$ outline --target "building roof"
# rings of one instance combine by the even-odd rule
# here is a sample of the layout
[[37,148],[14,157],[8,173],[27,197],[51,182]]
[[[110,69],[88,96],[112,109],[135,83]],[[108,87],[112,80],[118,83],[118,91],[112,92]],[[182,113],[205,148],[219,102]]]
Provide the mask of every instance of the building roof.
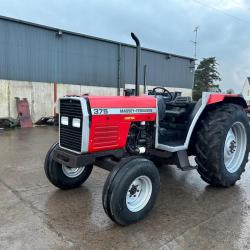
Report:
[[[5,16],[0,15],[0,19],[14,22],[19,23],[26,25],[44,29],[48,30],[57,31],[62,31],[63,33],[77,36],[82,37],[103,41],[115,44],[119,44],[124,45],[130,47],[136,47],[132,45],[120,42],[102,38],[92,36],[80,33],[74,32],[53,27],[39,24],[31,22],[13,18]],[[191,60],[191,61],[195,61],[196,60],[195,58],[183,56],[171,53],[163,52],[161,51],[142,47],[142,49],[153,52],[157,53],[166,54],[166,55],[181,58]]]

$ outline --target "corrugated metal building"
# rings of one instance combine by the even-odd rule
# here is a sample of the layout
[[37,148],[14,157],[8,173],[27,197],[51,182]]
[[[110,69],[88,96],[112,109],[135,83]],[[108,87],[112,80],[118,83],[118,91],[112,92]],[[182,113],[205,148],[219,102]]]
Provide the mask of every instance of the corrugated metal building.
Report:
[[[14,19],[0,16],[0,98],[0,116],[15,116],[15,96],[28,98],[30,102],[33,119],[38,119],[40,116],[52,114],[53,110],[55,95],[60,96],[67,93],[82,93],[114,95],[121,92],[124,88],[129,87],[134,83],[135,75],[135,58],[136,52],[134,46],[126,44],[49,27]],[[147,64],[146,81],[149,89],[155,86],[163,86],[173,88],[191,95],[194,73],[194,59],[158,51],[143,48],[141,54],[141,64],[142,68],[140,78],[140,83],[143,83],[143,66]],[[57,93],[55,93],[54,83],[60,83],[57,87]]]

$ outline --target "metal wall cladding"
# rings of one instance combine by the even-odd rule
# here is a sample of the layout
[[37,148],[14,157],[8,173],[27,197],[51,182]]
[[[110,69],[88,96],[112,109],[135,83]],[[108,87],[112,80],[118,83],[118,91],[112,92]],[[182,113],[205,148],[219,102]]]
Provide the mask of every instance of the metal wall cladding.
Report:
[[[93,86],[114,87],[118,86],[119,64],[120,61],[120,87],[124,87],[124,84],[134,83],[135,79],[135,58],[136,52],[135,47],[120,43],[72,33],[64,30],[62,36],[57,36],[57,29],[21,22],[6,18],[0,17],[0,79],[28,81],[43,82],[59,82],[73,84],[80,84]],[[147,84],[174,87],[192,88],[194,75],[193,71],[194,63],[191,59],[154,51],[142,49],[141,58],[141,71],[140,82],[143,83],[143,65],[147,64]]]
[[[147,84],[155,86],[163,86],[185,88],[192,88],[193,84],[194,74],[194,61],[190,59],[175,56],[165,53],[158,52],[145,49],[142,49],[141,54],[141,66],[140,83],[143,83],[143,66],[146,65],[146,80]],[[136,55],[135,48],[127,46],[123,46],[122,53],[122,63],[121,78],[125,83],[130,84],[134,83],[135,79],[135,61]]]

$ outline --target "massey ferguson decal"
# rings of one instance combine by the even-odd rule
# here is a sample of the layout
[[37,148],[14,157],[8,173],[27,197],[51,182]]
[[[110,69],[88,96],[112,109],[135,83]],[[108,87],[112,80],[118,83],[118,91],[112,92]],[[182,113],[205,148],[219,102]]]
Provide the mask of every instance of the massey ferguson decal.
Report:
[[156,108],[104,108],[106,109],[98,108],[92,108],[91,111],[92,115],[107,115],[112,114],[110,115],[117,114],[139,114],[152,113],[156,113]]

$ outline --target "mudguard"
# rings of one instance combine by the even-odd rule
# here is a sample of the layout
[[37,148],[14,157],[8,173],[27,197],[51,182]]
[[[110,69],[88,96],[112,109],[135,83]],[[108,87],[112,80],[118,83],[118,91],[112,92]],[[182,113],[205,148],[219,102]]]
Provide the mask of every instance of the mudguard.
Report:
[[244,108],[248,108],[246,102],[242,96],[241,95],[231,94],[225,94],[215,93],[203,92],[202,97],[197,103],[191,115],[190,124],[185,141],[183,145],[173,146],[171,146],[163,144],[159,144],[158,141],[158,112],[157,115],[157,125],[155,143],[155,148],[171,152],[175,152],[188,149],[191,137],[195,127],[205,109],[208,105],[212,105],[217,104],[220,102],[233,103],[243,106]]

